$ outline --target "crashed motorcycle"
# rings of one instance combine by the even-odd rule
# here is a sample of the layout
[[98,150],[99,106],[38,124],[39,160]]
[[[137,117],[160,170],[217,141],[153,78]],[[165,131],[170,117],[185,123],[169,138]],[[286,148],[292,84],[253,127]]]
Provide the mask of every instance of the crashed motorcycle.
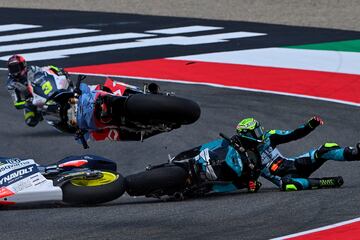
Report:
[[[174,96],[172,93],[160,92],[158,85],[153,83],[144,85],[144,89],[140,89],[136,87],[107,78],[104,84],[91,86],[81,83],[86,77],[80,74],[74,91],[59,91],[51,97],[48,101],[58,102],[61,121],[76,129],[76,136],[82,143],[84,148],[88,148],[86,134],[98,130],[108,130],[108,134],[104,136],[104,139],[118,140],[117,137],[121,131],[134,136],[132,140],[141,141],[146,138],[163,132],[167,132],[180,127],[183,125],[194,123],[200,117],[200,108],[198,104],[191,100]],[[94,123],[97,129],[88,126]],[[85,115],[91,120],[81,121],[85,119]],[[86,94],[81,88],[87,90]],[[116,130],[115,135],[111,129]]]
[[34,160],[30,159],[21,160],[17,158],[0,158],[0,205],[6,205],[47,202],[61,202],[71,204],[99,204],[114,200],[123,194],[125,190],[124,179],[120,174],[116,172],[116,164],[112,161],[98,156],[90,155],[83,155],[81,156],[72,156],[63,159],[54,164],[43,166],[37,164]]
[[[247,188],[250,181],[254,181],[254,192],[258,191],[261,186],[260,182],[256,181],[260,174],[260,158],[257,153],[249,149],[245,149],[239,141],[235,142],[222,133],[219,135],[223,138],[200,146],[181,153],[172,158],[169,155],[169,162],[154,166],[148,166],[145,171],[127,176],[125,177],[126,191],[130,196],[139,196],[152,197],[166,200],[170,199],[181,200],[185,198],[200,197],[212,192],[220,192],[233,191],[237,189]],[[225,145],[237,150],[241,158],[235,159],[230,159],[222,149],[214,147],[216,141],[216,145],[222,141],[221,145]],[[242,169],[240,175],[234,176],[234,172],[229,167]],[[229,190],[229,184],[235,184],[236,188]],[[229,163],[232,161],[239,161],[234,163]]]

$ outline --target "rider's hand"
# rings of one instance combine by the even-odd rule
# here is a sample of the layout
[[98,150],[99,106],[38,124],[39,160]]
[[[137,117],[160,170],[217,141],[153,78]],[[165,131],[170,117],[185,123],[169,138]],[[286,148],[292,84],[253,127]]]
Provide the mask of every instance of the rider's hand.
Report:
[[323,125],[324,123],[324,122],[320,117],[316,116],[312,117],[308,122],[308,126],[313,129],[319,126],[319,125]]
[[235,136],[232,136],[230,140],[232,141],[230,142],[236,146],[240,146],[241,141],[239,136],[237,135],[233,135]]
[[261,182],[252,180],[250,180],[248,184],[248,192],[253,193],[257,192],[260,188],[262,186]]
[[235,150],[242,152],[245,150],[240,146],[242,145],[241,142],[240,137],[237,135],[233,135],[235,136],[232,136],[230,140],[231,142],[232,147],[236,149]]

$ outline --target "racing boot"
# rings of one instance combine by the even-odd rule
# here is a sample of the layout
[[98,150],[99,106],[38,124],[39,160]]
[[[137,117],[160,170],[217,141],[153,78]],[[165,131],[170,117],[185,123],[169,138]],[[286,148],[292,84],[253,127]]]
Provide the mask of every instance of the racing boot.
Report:
[[307,189],[305,187],[306,185],[302,183],[304,182],[301,180],[307,181],[305,182],[309,181],[306,179],[302,179],[302,180],[285,177],[281,179],[281,183],[280,190],[283,191],[296,191],[303,190]]
[[340,176],[336,177],[332,177],[316,178],[310,178],[308,179],[310,183],[310,189],[327,188],[337,188],[342,186],[344,182],[342,177]]
[[360,142],[358,143],[357,143],[355,147],[345,147],[344,151],[344,155],[345,159],[349,161],[353,161],[360,160]]

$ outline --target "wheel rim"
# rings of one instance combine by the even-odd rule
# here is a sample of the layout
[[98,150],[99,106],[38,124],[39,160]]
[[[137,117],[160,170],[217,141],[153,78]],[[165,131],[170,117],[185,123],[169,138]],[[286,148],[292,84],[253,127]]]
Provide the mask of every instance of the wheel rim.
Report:
[[70,181],[72,185],[79,186],[92,187],[104,185],[111,183],[117,180],[119,176],[116,174],[109,172],[102,172],[102,177],[101,177],[97,179],[73,179]]

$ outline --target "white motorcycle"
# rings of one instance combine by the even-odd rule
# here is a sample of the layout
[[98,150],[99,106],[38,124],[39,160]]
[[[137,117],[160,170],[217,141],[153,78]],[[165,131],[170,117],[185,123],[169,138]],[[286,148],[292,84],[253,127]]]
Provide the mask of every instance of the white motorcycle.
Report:
[[36,106],[37,110],[45,120],[48,124],[63,132],[74,132],[75,130],[70,128],[70,127],[62,122],[59,116],[60,107],[56,102],[49,100],[53,96],[62,92],[71,92],[75,89],[72,82],[68,75],[58,75],[50,71],[41,71],[36,73],[35,73],[33,81],[29,85],[29,90],[32,96],[30,100],[34,106]]
[[65,158],[54,164],[43,166],[36,164],[35,160],[29,159],[23,160],[16,158],[0,158],[0,205],[9,205],[23,203],[46,202],[61,202],[73,204],[97,204],[111,201],[121,196],[125,190],[124,179],[120,174],[116,172],[116,163],[108,159],[93,155],[83,155],[81,156],[73,156]]

